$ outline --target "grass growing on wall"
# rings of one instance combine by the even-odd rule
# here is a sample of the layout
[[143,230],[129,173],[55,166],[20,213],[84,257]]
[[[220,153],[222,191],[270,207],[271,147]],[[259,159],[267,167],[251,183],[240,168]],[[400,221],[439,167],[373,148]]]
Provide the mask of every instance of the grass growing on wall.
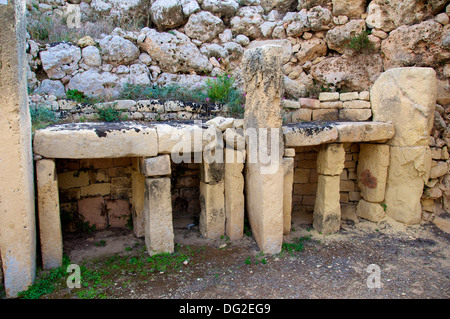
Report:
[[54,112],[49,108],[43,105],[37,105],[36,107],[32,107],[30,108],[30,112],[32,128],[32,132],[35,132],[35,130],[43,128],[55,123],[59,122]]

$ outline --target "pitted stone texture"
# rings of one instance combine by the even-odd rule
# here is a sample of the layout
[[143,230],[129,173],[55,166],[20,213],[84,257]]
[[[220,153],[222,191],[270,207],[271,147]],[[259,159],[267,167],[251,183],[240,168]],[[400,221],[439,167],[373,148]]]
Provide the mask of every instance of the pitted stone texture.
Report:
[[431,152],[429,146],[405,147],[400,147],[390,146],[390,161],[387,180],[385,197],[386,211],[387,215],[400,222],[407,224],[416,224],[420,222],[422,210],[420,201],[423,191],[424,183],[428,180],[431,168]]
[[337,232],[340,228],[341,211],[340,206],[340,176],[333,176],[319,175],[313,217],[313,227],[320,233],[325,234]]
[[225,214],[224,191],[224,182],[213,184],[207,184],[201,181],[200,184],[200,203],[201,209],[199,225],[200,223],[200,232],[203,237],[212,239],[216,239],[223,235],[225,231]]
[[337,176],[341,174],[344,168],[345,156],[345,152],[343,144],[338,143],[324,144],[318,153],[317,160],[317,173],[319,174],[333,176]]
[[361,143],[360,148],[359,159],[357,171],[358,181],[358,185],[361,191],[362,198],[370,202],[375,202],[380,203],[384,200],[387,175],[387,171],[389,164],[389,145],[381,144],[369,144]]
[[324,124],[322,125],[314,123],[299,123],[299,124],[283,126],[282,128],[285,140],[285,146],[290,147],[307,146],[318,145],[335,141],[338,137],[338,131],[333,125],[329,124]]
[[374,121],[386,122],[392,121],[395,128],[395,135],[388,143],[393,146],[427,146],[429,142],[429,138],[433,124],[437,90],[436,74],[434,70],[430,68],[426,68],[409,67],[407,68],[398,68],[388,70],[382,74],[371,88],[370,95]]
[[156,131],[153,127],[130,122],[118,122],[114,123],[75,123],[55,125],[35,132],[34,145],[34,153],[47,158],[68,158],[72,159],[93,158],[147,157],[156,156],[158,152],[158,140]]
[[48,269],[56,268],[62,265],[62,255],[63,249],[60,217],[58,185],[54,160],[47,159],[43,159],[36,162],[36,171],[38,204],[39,224],[40,238],[43,268]]
[[69,43],[64,42],[57,45],[48,47],[48,49],[40,52],[40,56],[42,63],[43,69],[47,74],[50,79],[60,79],[67,75],[72,73],[78,69],[78,63],[81,58],[81,49],[78,47]]
[[170,178],[147,178],[145,182],[146,187],[145,192],[145,202],[144,206],[145,224],[145,240],[148,253],[151,255],[159,253],[172,253],[174,250],[174,239],[172,215],[171,183]]

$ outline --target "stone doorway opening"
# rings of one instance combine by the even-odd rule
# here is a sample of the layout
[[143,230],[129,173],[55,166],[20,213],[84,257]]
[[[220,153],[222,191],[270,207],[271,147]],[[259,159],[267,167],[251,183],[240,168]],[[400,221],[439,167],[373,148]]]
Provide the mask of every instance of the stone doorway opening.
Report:
[[[294,172],[292,202],[292,218],[297,220],[300,224],[313,225],[313,216],[318,184],[317,157],[322,145],[295,147]],[[340,176],[339,188],[339,201],[341,209],[341,219],[355,219],[357,204],[361,198],[360,191],[357,180],[357,168],[358,164],[360,147],[359,143],[343,143],[345,154],[345,158],[344,167]]]

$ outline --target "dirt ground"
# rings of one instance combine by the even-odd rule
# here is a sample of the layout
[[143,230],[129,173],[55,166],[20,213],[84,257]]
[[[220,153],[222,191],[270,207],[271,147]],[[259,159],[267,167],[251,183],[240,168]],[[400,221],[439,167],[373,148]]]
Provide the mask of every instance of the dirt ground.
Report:
[[[419,298],[424,299],[446,299],[450,297],[450,238],[449,229],[431,222],[424,222],[416,226],[405,226],[387,218],[381,222],[375,223],[356,218],[343,220],[340,232],[332,235],[322,235],[313,230],[310,221],[293,216],[293,231],[285,238],[285,242],[294,242],[299,238],[308,238],[303,243],[303,251],[263,256],[252,236],[245,236],[242,240],[230,241],[225,238],[210,240],[201,237],[197,227],[175,229],[175,240],[178,252],[195,251],[179,268],[157,272],[147,276],[139,276],[132,272],[123,272],[123,276],[115,279],[103,297],[118,299],[277,299],[387,299]],[[144,240],[136,237],[129,231],[111,229],[75,238],[65,238],[65,250],[74,264],[93,260],[97,261],[113,256],[135,256],[145,247]],[[79,298],[63,285],[55,292],[44,298]],[[378,282],[373,279],[379,273],[379,288],[372,286]],[[445,225],[450,220],[448,215],[441,218]],[[368,267],[375,270],[380,273],[368,272]]]

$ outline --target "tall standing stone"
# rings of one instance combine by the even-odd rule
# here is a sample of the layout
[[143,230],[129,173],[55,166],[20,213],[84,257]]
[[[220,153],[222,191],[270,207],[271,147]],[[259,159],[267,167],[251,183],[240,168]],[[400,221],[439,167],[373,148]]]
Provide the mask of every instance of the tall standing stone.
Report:
[[428,145],[430,133],[433,126],[437,89],[436,72],[431,68],[407,67],[409,68],[396,68],[388,70],[382,74],[374,84],[370,93],[374,121],[388,122],[392,121],[395,128],[395,136],[387,142],[390,146],[390,160],[386,188],[385,198],[386,214],[398,221],[408,224],[418,224],[421,219],[421,205],[420,201],[425,181],[427,181],[431,168],[431,152]]
[[43,159],[36,162],[36,171],[37,187],[38,205],[39,227],[42,261],[44,269],[49,269],[56,268],[62,265],[62,257],[63,250],[61,226],[59,203],[59,195],[57,178],[55,165],[55,161],[51,159]]
[[4,279],[4,284],[7,297],[16,297],[19,292],[26,289],[35,280],[36,237],[33,174],[33,164],[31,146],[31,124],[28,106],[26,66],[27,61],[25,48],[26,38],[26,17],[25,0],[8,0],[6,4],[0,4],[0,21],[2,21],[2,29],[0,33],[0,93],[1,107],[0,128],[0,247]]
[[[253,235],[261,250],[266,253],[280,253],[283,237],[283,191],[284,171],[282,163],[282,158],[284,147],[284,143],[281,130],[282,122],[281,109],[281,101],[284,94],[283,79],[281,69],[282,59],[282,50],[280,46],[265,45],[261,47],[247,50],[244,55],[242,65],[246,98],[244,120],[244,127],[246,135],[255,134],[247,143],[246,176],[246,190],[247,210]],[[269,155],[270,161],[263,158],[261,154]]]
[[150,255],[160,253],[172,253],[174,250],[174,237],[172,215],[171,182],[170,177],[163,177],[159,178],[147,178],[145,182],[145,202],[144,206],[145,222],[145,239],[147,250]]

